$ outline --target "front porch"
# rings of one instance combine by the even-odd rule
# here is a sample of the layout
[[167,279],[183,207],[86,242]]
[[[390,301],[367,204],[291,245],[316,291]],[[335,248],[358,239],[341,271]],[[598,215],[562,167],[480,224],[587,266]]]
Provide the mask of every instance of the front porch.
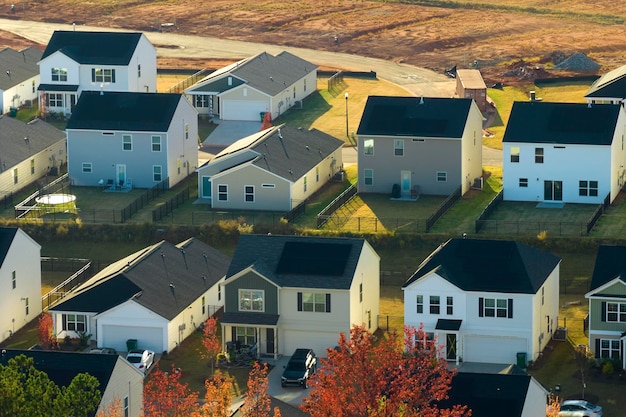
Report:
[[238,313],[224,313],[221,321],[222,335],[222,351],[237,354],[247,353],[256,358],[270,358],[276,360],[279,358],[278,339],[278,315],[266,314],[253,315]]

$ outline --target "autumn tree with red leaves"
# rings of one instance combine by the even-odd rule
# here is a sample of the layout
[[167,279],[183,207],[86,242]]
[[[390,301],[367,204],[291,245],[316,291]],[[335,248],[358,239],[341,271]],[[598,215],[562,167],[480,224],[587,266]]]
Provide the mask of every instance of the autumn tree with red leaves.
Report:
[[217,330],[218,330],[217,321],[214,317],[210,316],[204,323],[202,342],[204,350],[200,350],[200,355],[203,359],[207,359],[210,361],[211,371],[212,375],[214,372],[215,362],[218,355],[221,351],[221,345]]
[[38,320],[38,337],[39,345],[44,349],[54,349],[57,347],[57,343],[53,333],[53,321],[52,317],[50,313],[42,313]]
[[197,401],[198,394],[191,391],[186,384],[181,383],[180,379],[182,375],[181,371],[173,365],[171,372],[167,373],[159,369],[157,364],[157,367],[146,379],[144,386],[144,407],[143,409],[145,417],[186,417],[193,414],[198,408]]
[[232,402],[232,397],[231,393],[233,386],[233,378],[229,376],[225,376],[219,370],[213,374],[212,378],[206,380],[205,383],[206,393],[205,398],[206,402],[197,415],[197,417],[230,417],[231,415],[230,407]]
[[269,416],[271,408],[269,395],[267,393],[267,389],[269,384],[268,375],[269,372],[267,363],[262,365],[258,362],[255,362],[249,375],[247,386],[248,390],[245,395],[244,403],[241,409],[241,413],[242,417],[252,417]]
[[432,341],[428,341],[422,328],[418,329],[407,327],[404,331],[404,341],[396,332],[388,333],[383,339],[378,340],[362,326],[353,326],[348,337],[342,333],[339,340],[338,347],[327,351],[327,359],[321,359],[321,365],[311,379],[311,391],[300,408],[314,417],[443,417],[466,417],[472,415],[466,406],[455,406],[451,409],[439,409],[437,403],[446,398],[456,371],[448,369],[446,361],[438,355],[438,351]]
[[265,114],[264,115],[262,121],[262,125],[260,129],[260,131],[262,131],[272,127],[272,122],[271,124],[272,119],[271,112],[267,111],[263,113]]
[[124,417],[124,412],[122,402],[119,398],[120,397],[116,397],[106,405],[101,407],[96,416],[97,417]]

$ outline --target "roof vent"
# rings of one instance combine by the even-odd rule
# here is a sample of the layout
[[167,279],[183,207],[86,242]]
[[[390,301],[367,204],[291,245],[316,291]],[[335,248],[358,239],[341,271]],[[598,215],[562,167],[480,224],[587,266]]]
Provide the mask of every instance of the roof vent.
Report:
[[307,150],[311,150],[310,149],[308,145],[305,145],[305,147]]
[[424,104],[424,99],[422,95],[420,98],[419,104],[422,105]]

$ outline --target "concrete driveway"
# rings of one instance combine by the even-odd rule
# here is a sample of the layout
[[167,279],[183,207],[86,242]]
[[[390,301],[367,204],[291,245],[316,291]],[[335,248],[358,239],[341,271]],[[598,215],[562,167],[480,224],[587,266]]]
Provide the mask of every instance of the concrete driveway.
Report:
[[302,399],[308,395],[310,390],[295,386],[281,387],[281,376],[287,363],[291,356],[286,356],[275,361],[267,362],[275,365],[268,375],[269,383],[267,394],[295,407],[297,407],[302,403]]

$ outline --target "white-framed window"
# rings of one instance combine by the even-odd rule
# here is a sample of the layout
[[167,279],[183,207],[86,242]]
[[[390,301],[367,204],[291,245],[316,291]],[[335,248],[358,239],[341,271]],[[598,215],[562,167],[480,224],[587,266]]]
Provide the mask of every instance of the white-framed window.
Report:
[[[202,315],[204,316],[206,312],[206,301],[205,296],[202,296],[201,302],[202,306]],[[218,300],[219,298],[219,296],[218,296]],[[219,290],[219,286],[218,289]],[[219,292],[218,293],[218,294],[219,295]]]
[[535,148],[535,163],[544,163],[544,148]]
[[264,312],[264,290],[239,289],[239,311],[245,311]]
[[207,95],[195,95],[194,98],[194,106],[197,108],[208,108],[209,106],[209,96]]
[[306,192],[307,190],[307,178],[306,174],[303,178],[303,191]]
[[415,339],[416,347],[424,350],[431,351],[434,347],[434,342],[435,336],[433,332],[424,332],[420,335],[416,334],[414,337]]
[[92,173],[92,163],[88,162],[83,162],[82,165],[82,172],[85,173]]
[[424,304],[424,302],[423,295],[416,295],[416,313],[419,314],[423,314]]
[[221,299],[222,291],[222,287],[220,283],[218,283],[218,301],[222,300]]
[[316,166],[315,170],[316,182],[319,182],[319,166]]
[[451,296],[447,296],[446,299],[446,314],[449,315],[453,315],[453,309],[454,311],[453,302],[453,297]]
[[126,135],[122,135],[122,145],[123,151],[132,151],[132,136],[130,135],[124,134]]
[[276,186],[275,184],[271,184],[265,183],[260,185],[262,186],[260,187],[265,188],[275,188]]
[[328,312],[326,301],[327,301],[327,294],[323,293],[318,293],[302,292],[301,295],[302,302],[301,303],[301,311],[310,312]]
[[99,68],[93,68],[92,71],[92,82],[109,83],[115,83],[115,69]]
[[306,93],[307,88],[306,79],[302,80],[304,81],[304,90]]
[[247,202],[254,202],[255,200],[255,187],[252,185],[245,185],[244,188],[244,201]]
[[29,315],[29,297],[26,297],[25,300],[25,315]]
[[251,346],[256,343],[256,331],[254,327],[236,327],[236,341],[243,345],[247,345]]
[[440,297],[431,295],[429,298],[429,308],[430,314],[440,314]]
[[154,165],[153,168],[153,181],[156,182],[161,182],[162,180],[162,166],[156,165]]
[[188,140],[189,138],[189,124],[186,123],[184,126],[185,136],[185,140]]
[[228,201],[228,185],[224,184],[218,184],[218,201]]
[[31,85],[32,94],[33,93],[37,92],[36,91],[36,84],[34,80],[32,80]]
[[13,171],[13,176],[14,184],[17,184],[19,179],[18,178],[18,168],[14,168]]
[[363,147],[364,155],[374,155],[374,139],[365,139],[363,143]]
[[396,139],[395,141],[394,139],[394,156],[404,156],[404,140],[400,139],[401,140]]
[[579,196],[584,196],[597,197],[598,195],[598,181],[589,180],[591,181],[584,180],[580,180],[579,183]]
[[616,358],[614,359],[620,358],[620,339],[600,339],[600,350],[599,354],[601,358]]
[[31,175],[35,174],[35,161],[36,160],[32,159],[30,161],[30,171]]
[[363,285],[361,282],[359,285],[359,302],[362,303],[363,299]]
[[51,68],[51,80],[53,81],[62,82],[66,82],[67,80],[67,68]]
[[82,332],[86,331],[86,315],[78,314],[63,314],[63,330],[68,331]]
[[528,186],[528,178],[519,178],[519,187],[522,188],[527,188]]
[[506,299],[484,298],[484,317],[508,318],[508,300]]
[[57,93],[47,93],[46,96],[48,103],[48,107],[63,107],[63,94]]
[[364,185],[373,185],[373,169],[364,169]]
[[520,157],[520,148],[518,147],[511,147],[510,150],[510,162],[515,163],[519,163]]
[[123,400],[123,416],[125,417],[129,417],[130,413],[129,406],[129,397],[127,396],[125,396]]
[[626,303],[608,302],[606,304],[606,322],[626,322]]
[[443,171],[438,171],[436,174],[436,181],[439,182],[447,182],[447,172]]
[[161,137],[159,136],[152,136],[151,139],[151,147],[153,152],[161,152]]
[[12,271],[12,276],[11,281],[12,289],[16,289],[16,270]]
[[141,76],[141,64],[138,64],[137,67],[137,75],[139,79]]

